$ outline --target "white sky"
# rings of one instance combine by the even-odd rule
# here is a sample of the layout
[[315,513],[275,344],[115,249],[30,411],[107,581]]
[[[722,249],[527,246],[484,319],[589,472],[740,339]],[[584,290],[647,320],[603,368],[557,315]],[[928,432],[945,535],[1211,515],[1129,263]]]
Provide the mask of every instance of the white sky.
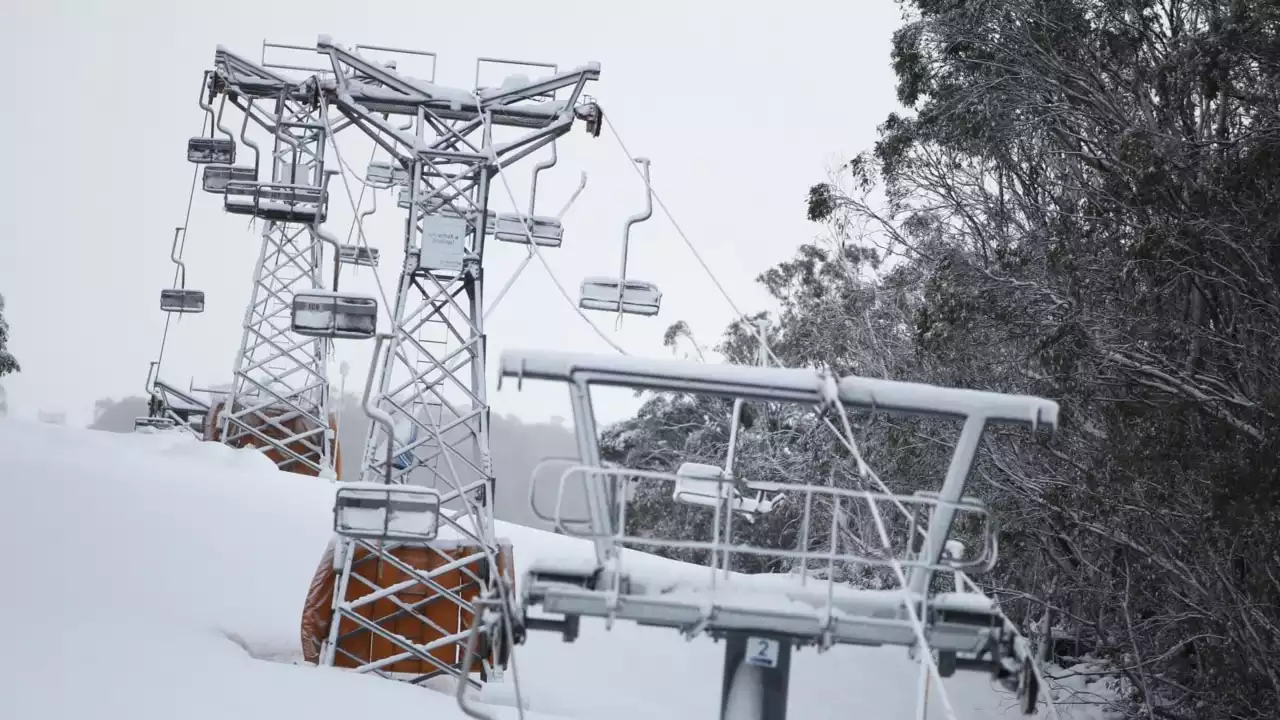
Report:
[[[183,218],[192,167],[185,159],[185,144],[204,119],[195,97],[218,44],[256,61],[264,41],[311,46],[322,32],[347,48],[360,42],[438,52],[437,83],[470,89],[477,55],[557,63],[563,68],[600,61],[601,80],[589,87],[633,153],[652,159],[653,187],[744,312],[765,308],[765,295],[753,278],[820,232],[804,218],[807,186],[824,179],[828,167],[875,142],[875,126],[896,106],[888,55],[891,32],[902,22],[893,0],[758,2],[646,0],[339,3],[333,0],[182,3],[130,0],[13,0],[0,9],[0,54],[10,90],[0,115],[0,288],[22,372],[4,378],[12,414],[35,417],[37,409],[67,412],[70,423],[88,423],[96,398],[141,395],[148,364],[157,354],[164,321],[157,292],[170,284],[169,242]],[[197,191],[186,251],[189,287],[205,290],[209,309],[173,326],[162,376],[177,385],[229,382],[260,239],[244,218],[224,215],[219,197]],[[589,184],[565,219],[565,244],[546,253],[559,279],[575,297],[583,275],[616,275],[623,221],[643,207],[643,186],[607,130],[594,140],[578,127],[560,143],[560,165],[540,177],[539,213],[556,213],[586,170]],[[591,315],[614,340],[635,355],[669,356],[660,339],[668,324],[683,319],[710,345],[734,315],[658,208],[653,219],[633,231],[628,276],[656,282],[665,293],[658,318],[628,317],[618,332],[608,314]],[[548,348],[613,353],[571,310],[535,261],[488,321],[490,377],[504,348]],[[493,390],[492,408],[534,420],[569,414],[561,389]],[[383,254],[382,281],[391,292],[400,263],[403,215],[383,195],[368,232]],[[485,253],[488,296],[493,297],[525,254],[522,246],[490,242]],[[364,382],[370,345],[344,342],[331,366],[336,383],[338,360],[350,361],[349,389]],[[345,239],[352,215],[336,177],[328,229]],[[362,169],[371,147],[351,129],[338,135],[344,161]],[[534,158],[515,166],[508,178],[523,209]],[[343,289],[376,291],[368,269],[346,270]],[[500,181],[491,191],[491,204],[502,211],[511,205]],[[601,414],[611,420],[630,407],[621,399]],[[295,53],[287,61],[315,63],[320,57]],[[225,122],[238,129],[239,115],[229,112]],[[402,61],[405,74],[426,75]]]

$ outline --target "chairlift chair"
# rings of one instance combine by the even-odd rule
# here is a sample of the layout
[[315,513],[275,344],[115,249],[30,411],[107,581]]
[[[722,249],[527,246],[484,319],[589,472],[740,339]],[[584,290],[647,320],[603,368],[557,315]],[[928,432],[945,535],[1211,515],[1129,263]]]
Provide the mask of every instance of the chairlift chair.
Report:
[[[450,206],[442,200],[440,195],[436,194],[428,200],[419,199],[419,207],[428,214],[436,214],[442,212],[449,214]],[[397,196],[397,208],[408,210],[411,206],[410,197],[410,188],[406,187],[402,187]],[[456,216],[457,212],[452,213]]]
[[309,224],[323,222],[326,216],[325,193],[321,188],[313,186],[232,181],[227,183],[225,190],[224,208],[228,213],[254,216],[258,218],[275,222]]
[[134,423],[134,432],[153,430],[165,430],[175,428],[175,423],[173,419],[165,417],[136,417]]
[[662,292],[654,283],[638,280],[623,280],[605,277],[590,277],[583,280],[581,285],[579,306],[583,309],[616,312],[645,316],[653,316],[659,313],[662,296]]
[[391,163],[386,161],[374,161],[369,164],[366,174],[366,183],[371,186],[378,189],[383,189],[390,188],[393,184],[393,167]]
[[584,279],[580,291],[579,307],[583,309],[644,316],[653,316],[659,313],[662,294],[655,284],[645,281],[628,279],[626,275],[627,259],[630,231],[633,225],[651,219],[653,210],[650,180],[650,161],[646,158],[635,158],[634,161],[642,166],[646,196],[646,206],[645,210],[628,218],[625,223],[620,273],[617,278],[601,277],[591,277]]
[[202,188],[205,192],[216,193],[223,193],[230,182],[245,183],[255,183],[257,179],[257,171],[254,167],[227,165],[206,165],[203,170],[202,181]]
[[574,202],[584,189],[587,181],[586,172],[582,173],[578,187],[556,216],[542,216],[534,214],[537,196],[538,177],[541,172],[553,168],[558,162],[557,146],[553,140],[551,147],[551,158],[535,165],[530,190],[529,210],[526,216],[516,213],[499,213],[490,226],[496,239],[500,241],[528,245],[531,237],[533,243],[541,247],[557,248],[562,245],[564,233],[562,219]]
[[439,523],[440,494],[436,489],[402,484],[350,483],[339,487],[335,495],[334,516],[334,529],[336,534],[346,537],[389,541],[422,542],[433,540],[437,534]]
[[[400,189],[397,198],[397,207],[401,209],[409,209],[411,206],[410,198],[411,194],[409,187],[405,186]],[[442,204],[438,196],[431,198],[428,204],[421,199],[419,201],[420,206],[427,205],[426,210],[431,212],[440,208]]]
[[179,288],[175,289],[162,289],[160,299],[161,311],[175,313],[202,313],[205,308],[205,295],[203,291]]
[[[962,541],[949,538],[944,545],[942,562],[957,570],[968,572],[989,572],[994,566],[998,557],[997,539],[998,533],[998,524],[983,500],[975,496],[963,495],[958,503],[950,504],[955,510],[980,517],[984,523],[980,533],[983,542],[976,556],[965,557],[969,550]],[[938,508],[933,503],[912,503],[908,533],[908,546],[912,555],[919,555],[924,550],[924,540],[919,529],[928,527],[930,522],[930,511]],[[924,500],[937,502],[941,500],[941,493],[929,490],[917,490],[911,495]]]
[[370,267],[377,267],[380,259],[379,249],[356,244],[340,244],[338,248],[338,261],[343,264]]
[[178,288],[161,289],[160,303],[162,311],[169,313],[202,313],[205,308],[205,295],[203,291],[187,289],[185,285],[185,265],[178,255],[178,245],[179,239],[185,231],[185,227],[176,227],[172,241],[170,259],[177,266],[179,283]]
[[398,164],[392,161],[374,161],[369,164],[366,175],[366,183],[377,189],[387,189],[396,185],[405,186],[409,184],[408,171]]
[[214,164],[233,165],[236,157],[236,147],[234,141],[228,138],[200,137],[193,137],[188,140],[187,157],[188,161],[197,164]]
[[355,339],[368,339],[376,336],[377,312],[377,301],[373,297],[350,293],[341,293],[324,290],[303,290],[294,295],[292,305],[291,330],[300,335],[311,337]]
[[563,238],[563,225],[558,217],[528,216],[527,225],[524,218],[516,213],[502,213],[497,216],[494,233],[496,240],[527,245],[531,235],[534,243],[541,247],[560,248]]
[[222,108],[225,104],[225,96],[217,114],[205,96],[208,90],[211,72],[205,71],[198,97],[199,106],[208,115],[209,121],[209,137],[200,136],[190,138],[187,147],[187,158],[189,162],[200,164],[215,164],[234,165],[236,153],[235,141],[230,137],[222,138],[214,137],[214,129],[220,117]]
[[[201,152],[200,157],[210,157],[209,164],[204,169],[202,179],[202,189],[207,192],[222,192],[229,180],[254,181],[257,176],[257,147],[253,147],[255,154],[255,163],[253,167],[235,167],[236,147],[232,131],[222,125],[222,118],[227,98],[224,93],[216,114],[213,118],[213,126],[226,137],[218,147],[208,152]],[[202,98],[201,105],[209,111],[213,110]],[[243,125],[247,126],[249,113],[245,112]],[[243,133],[245,127],[242,127],[242,137],[247,138]],[[191,147],[189,143],[189,160],[191,153]],[[214,135],[211,128],[210,136]]]
[[[728,501],[729,509],[752,518],[757,515],[765,514],[772,510],[774,502],[763,490],[751,491],[750,484],[737,482],[725,476],[723,468],[709,464],[686,462],[680,465],[676,473],[677,480],[673,490],[672,499],[678,503],[710,507],[714,507],[721,502]],[[740,483],[751,493],[744,495],[738,488]]]

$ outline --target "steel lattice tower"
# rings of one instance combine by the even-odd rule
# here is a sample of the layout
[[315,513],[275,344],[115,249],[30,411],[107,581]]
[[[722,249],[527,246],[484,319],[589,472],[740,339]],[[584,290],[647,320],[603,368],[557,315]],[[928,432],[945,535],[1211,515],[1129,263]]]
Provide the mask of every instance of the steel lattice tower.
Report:
[[[599,110],[593,103],[578,104],[586,83],[599,78],[595,64],[531,81],[522,77],[510,78],[497,89],[463,91],[405,77],[321,36],[316,49],[328,56],[334,72],[319,79],[322,104],[338,113],[343,126],[359,128],[391,156],[390,165],[370,166],[368,182],[400,187],[400,206],[407,211],[404,241],[405,253],[391,313],[393,335],[370,370],[380,407],[391,415],[405,436],[394,439],[376,423],[369,433],[363,464],[365,481],[425,484],[441,494],[441,538],[427,543],[391,543],[344,537],[339,542],[333,624],[321,661],[418,681],[444,673],[464,680],[475,669],[491,675],[501,671],[504,639],[486,638],[480,668],[462,668],[462,658],[476,598],[490,596],[501,574],[510,572],[510,552],[494,535],[484,326],[485,236],[513,218],[489,211],[489,186],[495,175],[566,134],[579,116],[599,130]],[[368,663],[343,649],[364,635],[370,644],[391,643],[396,653]],[[406,617],[433,629],[427,638],[409,638],[395,624]],[[499,239],[528,243],[526,229],[514,236],[498,231]],[[393,114],[411,120],[408,131],[387,120]],[[395,604],[384,616],[375,606],[385,597]],[[351,587],[366,588],[364,596],[347,601]],[[387,442],[395,442],[394,460],[387,462]],[[392,595],[422,597],[416,602],[404,602]],[[510,136],[497,142],[495,129]]]
[[218,47],[210,85],[211,98],[222,94],[274,137],[270,153],[261,153],[242,131],[241,139],[255,151],[255,166],[265,159],[270,164],[270,183],[229,183],[226,188],[226,211],[256,216],[263,223],[261,248],[254,272],[250,301],[243,320],[243,335],[234,366],[233,388],[218,417],[215,434],[222,443],[239,446],[251,445],[263,448],[282,470],[324,475],[334,470],[333,434],[330,427],[326,362],[330,340],[298,336],[290,332],[290,303],[295,292],[323,287],[321,230],[326,212],[324,155],[326,136],[325,126],[320,120],[312,81],[297,83]]

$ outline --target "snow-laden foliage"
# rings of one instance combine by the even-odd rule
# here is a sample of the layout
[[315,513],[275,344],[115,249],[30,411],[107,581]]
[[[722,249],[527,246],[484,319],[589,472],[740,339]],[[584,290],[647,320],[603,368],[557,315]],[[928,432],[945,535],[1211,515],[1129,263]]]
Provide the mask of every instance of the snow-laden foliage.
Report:
[[[771,343],[784,364],[832,367],[839,372],[1046,396],[1062,404],[1062,427],[1050,443],[1033,442],[1017,431],[988,433],[971,485],[1000,515],[1002,561],[987,587],[1038,642],[1053,627],[1052,650],[1064,665],[1111,668],[1128,691],[1124,713],[1148,718],[1272,718],[1280,701],[1280,484],[1280,362],[1280,6],[1259,0],[978,0],[914,0],[892,46],[902,111],[884,121],[875,147],[808,192],[808,217],[829,227],[829,242],[810,245],[760,278],[781,306]],[[635,467],[671,468],[684,460],[723,463],[730,406],[663,396],[605,435],[611,459]],[[755,406],[738,459],[739,474],[750,479],[845,483],[853,470],[846,455],[810,418]],[[860,417],[858,437],[871,464],[898,491],[937,486],[954,434],[942,425]],[[701,532],[706,516],[654,501],[645,521],[665,532]],[[753,529],[757,539],[795,546],[796,509],[784,507]],[[754,340],[737,324],[727,330],[721,351],[733,362],[754,362]],[[852,567],[849,579],[870,584],[879,576]]]
[[0,378],[9,373],[20,371],[20,367],[11,352],[7,350],[7,346],[9,337],[9,327],[7,322],[4,317],[4,298],[0,294]]

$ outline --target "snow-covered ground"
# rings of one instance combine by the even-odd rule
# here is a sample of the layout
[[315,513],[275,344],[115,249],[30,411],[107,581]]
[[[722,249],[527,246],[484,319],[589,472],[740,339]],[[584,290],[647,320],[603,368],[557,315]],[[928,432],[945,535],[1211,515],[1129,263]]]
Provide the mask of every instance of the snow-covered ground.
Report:
[[[27,720],[278,720],[282,718],[423,717],[448,720],[464,718],[450,694],[373,677],[300,664],[299,619],[307,588],[330,533],[333,486],[318,479],[278,472],[264,456],[174,434],[125,435],[0,419],[0,537],[6,560],[0,582],[0,614],[6,626],[0,664],[0,717]],[[584,620],[580,639],[567,645],[556,635],[534,632],[514,656],[530,720],[555,716],[595,720],[673,720],[717,718],[723,648],[705,638],[687,642],[673,631]],[[790,715],[800,720],[915,719],[918,669],[902,649],[840,647],[823,654],[804,649],[793,658]],[[1011,697],[978,674],[960,673],[944,685],[960,720],[1018,717]],[[539,555],[588,555],[590,548],[576,539],[502,523],[498,534],[513,540],[518,574]],[[488,687],[485,693],[502,718],[516,718],[509,687]],[[686,571],[693,568],[659,558],[646,558],[648,564]],[[946,718],[940,703],[932,697],[929,718]]]

